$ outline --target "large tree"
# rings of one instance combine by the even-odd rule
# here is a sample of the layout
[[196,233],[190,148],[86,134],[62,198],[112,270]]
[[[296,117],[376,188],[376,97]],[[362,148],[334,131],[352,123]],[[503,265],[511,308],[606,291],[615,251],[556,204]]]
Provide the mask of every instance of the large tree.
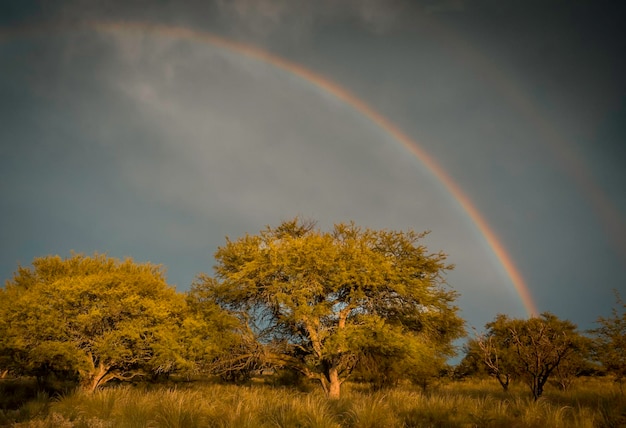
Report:
[[234,241],[228,240],[216,253],[215,279],[202,274],[196,286],[210,292],[218,304],[244,318],[265,348],[264,357],[276,365],[290,367],[311,378],[319,381],[329,397],[339,398],[341,385],[363,357],[401,361],[411,361],[421,365],[436,363],[443,357],[453,354],[452,341],[462,335],[462,323],[453,304],[457,294],[445,286],[444,273],[450,268],[443,253],[429,254],[421,243],[424,233],[363,229],[351,224],[338,224],[329,232],[322,232],[312,223],[293,219],[273,228],[268,227],[256,235],[247,235]]
[[53,256],[34,259],[31,267],[20,267],[14,276],[0,292],[0,317],[3,336],[0,340],[0,352],[9,368],[18,373],[43,377],[55,373],[73,377],[87,390],[92,390],[112,379],[127,379],[138,374],[170,372],[189,364],[184,358],[180,332],[185,312],[184,298],[165,282],[161,267],[149,264],[138,264],[129,259],[121,261],[99,254],[90,257],[74,253],[69,259]]

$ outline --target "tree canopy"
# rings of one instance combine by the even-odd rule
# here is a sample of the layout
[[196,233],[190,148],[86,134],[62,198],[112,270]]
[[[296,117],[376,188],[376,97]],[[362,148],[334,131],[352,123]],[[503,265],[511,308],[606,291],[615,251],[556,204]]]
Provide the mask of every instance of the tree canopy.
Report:
[[453,354],[452,341],[463,334],[463,324],[454,305],[457,294],[445,285],[445,272],[451,268],[444,253],[429,253],[421,241],[426,233],[363,229],[353,224],[338,224],[329,232],[319,231],[314,223],[293,219],[274,228],[268,227],[256,235],[247,235],[234,241],[228,240],[216,253],[215,278],[201,274],[195,287],[213,295],[215,303],[244,319],[265,349],[265,356],[276,365],[290,367],[313,379],[317,379],[330,397],[339,398],[340,387],[361,360],[367,356],[398,361],[410,361],[423,367]]
[[626,305],[617,294],[617,306],[612,309],[612,316],[608,317],[599,317],[597,321],[600,327],[592,331],[596,336],[594,351],[596,358],[604,367],[607,371],[615,376],[617,381],[621,383],[626,376]]
[[[528,384],[534,399],[539,398],[542,394],[546,383],[551,376],[558,375],[562,378],[567,375],[565,369],[576,370],[580,362],[580,353],[587,349],[587,339],[580,335],[575,324],[567,320],[562,320],[546,311],[539,316],[526,319],[514,319],[502,314],[497,315],[494,321],[486,324],[487,332],[478,337],[477,341],[485,364],[490,374],[495,377],[506,391],[511,377],[518,377]],[[558,368],[562,369],[559,375]]]
[[475,342],[469,342],[470,349],[479,352],[482,357],[483,362],[487,369],[488,373],[498,381],[506,392],[511,380],[515,374],[517,361],[510,329],[511,321],[506,315],[498,314],[493,321],[486,324],[486,333],[478,336]]
[[20,267],[14,276],[0,292],[0,315],[2,335],[0,339],[0,352],[9,368],[18,373],[42,377],[59,372],[75,377],[85,389],[91,390],[114,378],[122,379],[145,373],[168,373],[187,364],[179,334],[185,307],[184,297],[166,284],[162,268],[148,263],[138,264],[129,259],[122,261],[99,254],[90,257],[74,253],[68,260],[53,256],[34,259],[31,267]]
[[[329,231],[320,230],[315,223],[294,219],[227,242],[217,250],[213,275],[200,274],[186,293],[179,293],[167,284],[162,266],[112,258],[102,254],[40,257],[27,267],[20,266],[0,292],[0,374],[35,376],[40,380],[62,377],[90,392],[113,379],[128,380],[136,376],[203,373],[241,382],[268,368],[281,369],[281,373],[317,380],[330,398],[340,398],[341,385],[352,376],[375,387],[393,386],[400,380],[409,380],[425,388],[430,378],[442,376],[448,358],[455,354],[454,341],[465,334],[455,303],[458,294],[446,284],[446,273],[452,268],[443,252],[430,253],[423,243],[426,232],[364,229],[352,223],[335,224]],[[455,372],[461,375],[481,373],[495,377],[505,390],[514,379],[526,382],[537,400],[549,379],[565,390],[579,373],[593,371],[588,352],[620,381],[626,376],[626,306],[619,298],[611,318],[599,318],[594,341],[578,333],[576,325],[547,312],[529,319],[514,319],[501,314],[485,325],[486,331],[465,344],[466,356]]]

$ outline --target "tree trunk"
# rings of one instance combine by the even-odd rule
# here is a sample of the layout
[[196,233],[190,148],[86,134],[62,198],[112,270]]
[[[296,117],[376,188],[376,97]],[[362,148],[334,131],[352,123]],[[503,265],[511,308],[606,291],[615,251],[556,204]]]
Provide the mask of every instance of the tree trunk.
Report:
[[92,393],[97,389],[103,379],[109,371],[109,367],[105,367],[103,363],[99,363],[99,365],[93,368],[93,370],[89,373],[87,378],[83,380],[82,384],[82,388],[85,392]]
[[543,392],[544,386],[548,379],[548,376],[544,376],[539,378],[537,384],[537,392],[536,399],[542,396]]
[[335,400],[340,398],[341,383],[339,377],[338,371],[336,367],[331,367],[328,374],[329,385],[328,390],[328,397]]
[[534,401],[537,401],[540,396],[542,395],[543,389],[543,385],[540,380],[537,376],[533,376],[530,382],[530,386]]
[[499,375],[501,374],[496,374],[496,377],[498,381],[502,387],[505,393],[506,392],[508,391],[508,389],[510,381],[510,375],[508,374],[504,376]]

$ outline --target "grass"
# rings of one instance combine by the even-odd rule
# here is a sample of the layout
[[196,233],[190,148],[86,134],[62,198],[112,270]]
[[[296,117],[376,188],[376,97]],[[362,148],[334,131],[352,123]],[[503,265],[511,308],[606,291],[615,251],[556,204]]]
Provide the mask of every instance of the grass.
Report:
[[600,379],[581,380],[571,391],[548,390],[542,398],[535,402],[523,385],[514,385],[507,394],[492,380],[443,383],[426,393],[409,385],[385,391],[372,392],[362,385],[346,384],[340,400],[328,400],[318,389],[308,393],[288,388],[279,388],[261,384],[246,386],[223,385],[200,382],[186,383],[173,386],[119,386],[106,388],[89,395],[74,393],[51,397],[43,393],[30,397],[18,408],[1,408],[0,424],[21,427],[127,427],[131,428],[148,427],[262,427],[358,428],[377,427],[485,427],[583,427],[626,427],[626,398],[611,381]]

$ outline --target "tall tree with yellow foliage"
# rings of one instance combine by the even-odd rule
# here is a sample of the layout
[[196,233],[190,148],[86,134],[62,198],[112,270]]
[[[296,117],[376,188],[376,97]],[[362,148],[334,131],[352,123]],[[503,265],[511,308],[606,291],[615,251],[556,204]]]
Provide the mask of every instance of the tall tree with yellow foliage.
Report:
[[429,254],[421,241],[423,233],[362,229],[353,224],[338,224],[329,232],[319,231],[314,223],[293,219],[273,228],[268,227],[256,235],[247,235],[234,241],[228,240],[216,253],[215,278],[205,275],[200,276],[195,287],[212,295],[215,302],[247,322],[265,349],[263,356],[277,366],[287,366],[320,383],[330,398],[339,398],[342,384],[364,356],[427,365],[453,353],[452,341],[462,335],[462,322],[454,305],[457,294],[446,287],[444,273],[452,267],[445,263],[446,255],[442,253]]

